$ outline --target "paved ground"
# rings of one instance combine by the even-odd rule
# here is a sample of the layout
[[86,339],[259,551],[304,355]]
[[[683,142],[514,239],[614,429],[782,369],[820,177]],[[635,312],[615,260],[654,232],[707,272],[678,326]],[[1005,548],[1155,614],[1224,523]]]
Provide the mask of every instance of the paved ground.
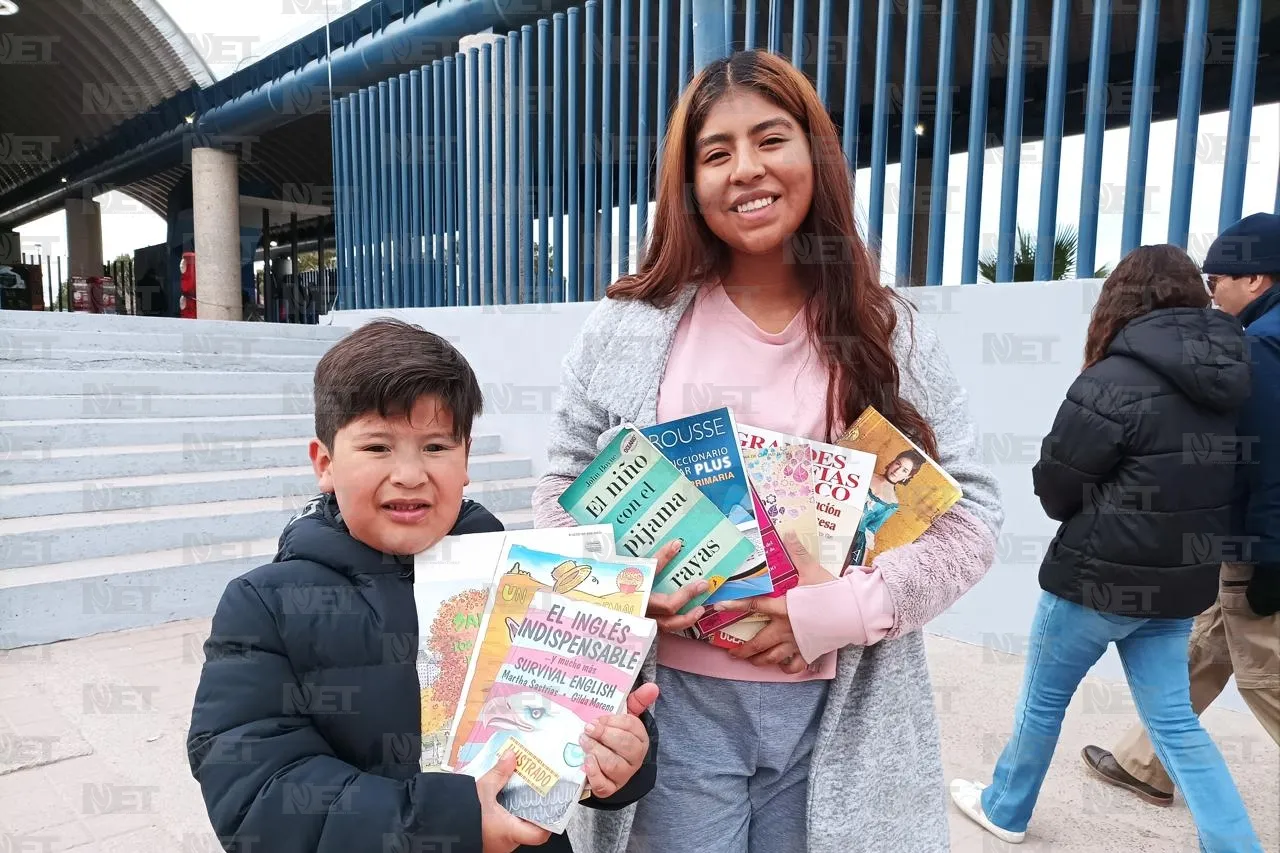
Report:
[[[187,769],[184,741],[208,620],[195,620],[0,654],[0,834],[0,852],[51,853],[61,850],[144,853],[215,853],[220,849],[209,828],[197,788]],[[1176,853],[1198,849],[1189,815],[1180,798],[1171,808],[1157,808],[1091,779],[1077,755],[1087,742],[1112,743],[1134,718],[1125,686],[1091,678],[1076,695],[1026,843],[1008,848],[952,810],[953,849],[959,853],[995,853],[1006,850],[1093,853],[1146,850]],[[947,774],[986,777],[1007,735],[1022,673],[1022,658],[942,638],[930,637],[930,659],[942,726]],[[1266,849],[1280,851],[1280,754],[1251,715],[1211,708],[1204,722],[1224,752]]]

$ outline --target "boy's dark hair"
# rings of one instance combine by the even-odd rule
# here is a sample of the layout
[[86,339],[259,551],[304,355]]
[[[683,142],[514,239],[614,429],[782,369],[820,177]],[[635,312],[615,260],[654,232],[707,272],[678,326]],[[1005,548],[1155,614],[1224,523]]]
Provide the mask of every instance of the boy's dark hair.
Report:
[[313,388],[316,437],[332,452],[335,435],[343,427],[362,416],[375,412],[385,418],[407,416],[420,398],[434,396],[452,415],[455,439],[469,441],[474,420],[482,411],[482,394],[473,369],[460,352],[444,338],[410,323],[390,318],[380,318],[357,328],[330,348],[316,365]]

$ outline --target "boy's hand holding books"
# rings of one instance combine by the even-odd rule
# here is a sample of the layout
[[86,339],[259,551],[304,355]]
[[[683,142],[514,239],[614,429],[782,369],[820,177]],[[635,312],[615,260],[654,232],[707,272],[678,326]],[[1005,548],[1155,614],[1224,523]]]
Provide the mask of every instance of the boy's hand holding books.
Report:
[[646,683],[628,695],[626,714],[602,716],[587,727],[580,742],[587,754],[586,767],[587,780],[591,795],[598,798],[610,798],[629,782],[642,766],[650,746],[649,736],[640,715],[656,701],[659,691],[657,684]]
[[[787,597],[783,596],[763,596],[720,602],[712,606],[715,612],[741,612],[770,617],[768,624],[751,639],[728,652],[735,657],[747,660],[758,666],[777,665],[790,674],[798,674],[809,665],[800,654],[789,616]],[[821,566],[817,558],[808,552],[794,532],[788,531],[781,537],[798,573],[798,585],[820,584],[836,580],[835,576]]]
[[482,853],[510,853],[522,845],[533,846],[544,844],[550,837],[549,831],[517,817],[499,804],[498,797],[515,772],[517,761],[515,753],[509,753],[500,758],[494,767],[476,780],[476,789],[481,808]]

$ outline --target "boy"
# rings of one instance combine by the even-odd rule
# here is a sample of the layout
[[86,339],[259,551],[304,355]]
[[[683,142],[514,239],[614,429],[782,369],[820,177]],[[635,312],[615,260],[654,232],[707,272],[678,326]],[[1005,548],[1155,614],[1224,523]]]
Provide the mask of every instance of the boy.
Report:
[[[187,741],[191,769],[201,788],[212,825],[227,850],[239,853],[509,853],[525,845],[569,852],[568,835],[553,835],[508,813],[495,797],[515,768],[510,756],[483,777],[420,772],[420,703],[416,663],[418,628],[412,588],[413,556],[449,535],[504,529],[484,507],[464,498],[472,424],[482,407],[481,390],[469,365],[457,350],[438,336],[399,321],[379,320],[358,328],[331,348],[315,368],[315,435],[309,453],[322,493],[284,527],[274,561],[229,582],[214,616]],[[620,809],[647,793],[654,781],[651,727],[645,709],[657,697],[656,685],[644,684],[629,697],[628,713],[606,718],[585,739],[591,808]]]

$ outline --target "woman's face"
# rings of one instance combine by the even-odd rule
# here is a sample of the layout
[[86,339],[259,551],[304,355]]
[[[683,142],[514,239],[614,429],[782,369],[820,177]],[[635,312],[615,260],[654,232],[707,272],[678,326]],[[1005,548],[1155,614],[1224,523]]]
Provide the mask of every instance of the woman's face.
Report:
[[814,177],[809,142],[793,116],[752,91],[734,91],[715,103],[694,141],[694,193],[699,209],[710,230],[733,250],[748,254],[762,254],[776,250],[799,228],[809,210],[812,199]]
[[914,470],[914,464],[910,459],[904,458],[898,458],[889,463],[885,471],[885,477],[890,483],[897,484],[903,482],[909,478]]

